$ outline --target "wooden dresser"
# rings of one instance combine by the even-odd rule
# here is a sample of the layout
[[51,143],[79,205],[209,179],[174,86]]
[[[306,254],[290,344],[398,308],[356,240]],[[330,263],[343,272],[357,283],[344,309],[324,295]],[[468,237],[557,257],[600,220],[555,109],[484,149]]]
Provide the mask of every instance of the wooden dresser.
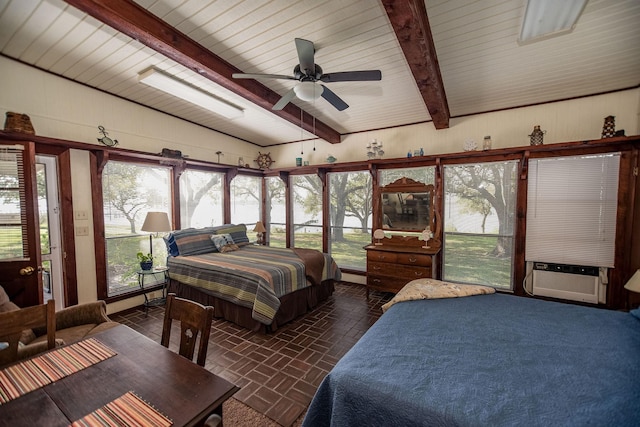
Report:
[[[419,246],[414,246],[386,243],[381,245],[370,244],[364,248],[367,252],[367,299],[370,289],[379,291],[396,293],[408,282],[415,279],[433,277],[433,257],[439,252],[440,248],[423,248]],[[382,239],[387,241],[390,239]]]

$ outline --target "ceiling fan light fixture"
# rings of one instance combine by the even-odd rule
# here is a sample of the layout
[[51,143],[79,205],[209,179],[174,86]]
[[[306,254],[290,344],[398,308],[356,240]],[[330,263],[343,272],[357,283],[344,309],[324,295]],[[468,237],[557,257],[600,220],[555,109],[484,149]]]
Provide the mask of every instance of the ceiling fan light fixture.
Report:
[[154,68],[150,68],[138,74],[139,82],[147,85],[179,98],[227,118],[232,119],[241,117],[245,114],[242,109],[224,100],[161,71]]
[[294,88],[295,93],[298,98],[304,101],[313,101],[318,99],[322,94],[323,90],[322,86],[310,81],[304,81],[297,84]]

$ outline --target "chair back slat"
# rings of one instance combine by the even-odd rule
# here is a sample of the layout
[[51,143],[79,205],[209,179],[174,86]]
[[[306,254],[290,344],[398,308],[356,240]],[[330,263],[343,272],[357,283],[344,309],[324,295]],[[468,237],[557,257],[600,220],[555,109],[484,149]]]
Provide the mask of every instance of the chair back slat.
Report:
[[47,335],[47,345],[49,349],[55,348],[55,333],[56,329],[55,306],[55,300],[50,300],[45,304],[28,307],[8,312],[0,313],[0,343],[6,343],[7,347],[0,351],[0,366],[14,362],[18,359],[18,342],[23,331],[30,329],[42,327],[46,327]]
[[180,322],[180,335],[179,354],[193,361],[198,336],[200,336],[197,359],[197,363],[201,366],[205,365],[207,351],[209,338],[213,316],[213,307],[203,305],[193,301],[177,297],[171,293],[167,297],[161,342],[162,346],[169,347],[172,323],[173,319]]

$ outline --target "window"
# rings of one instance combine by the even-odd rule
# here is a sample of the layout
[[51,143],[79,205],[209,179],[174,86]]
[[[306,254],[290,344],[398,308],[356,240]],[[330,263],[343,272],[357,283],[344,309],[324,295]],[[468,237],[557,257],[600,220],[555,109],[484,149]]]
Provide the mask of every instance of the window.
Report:
[[445,203],[444,210],[443,279],[450,281],[486,285],[509,290],[513,289],[513,239],[515,223],[516,190],[518,161],[502,162],[448,166],[444,168]]
[[230,190],[231,212],[231,223],[238,224],[246,224],[248,229],[251,230],[257,221],[261,220],[261,190],[262,178],[253,176],[237,175],[232,181]]
[[366,270],[366,255],[363,247],[371,242],[372,185],[370,172],[366,171],[358,171],[354,172],[328,173],[329,182],[328,183],[330,199],[330,237],[329,241],[330,253],[341,268],[349,268],[363,271]]
[[322,201],[323,187],[320,178],[316,175],[296,175],[291,177],[293,196],[292,202],[293,208],[293,230],[294,246],[314,249],[322,251],[323,247],[323,210]]
[[26,205],[25,184],[23,179],[24,173],[24,167],[22,151],[20,147],[3,147],[0,151],[0,199],[1,203],[0,210],[0,259],[4,260],[16,258],[28,258],[29,254],[26,226]]
[[537,159],[529,160],[526,245],[526,261],[534,261],[604,267],[614,267],[615,237],[620,154],[610,154]]
[[286,203],[285,196],[286,186],[282,179],[278,177],[265,177],[267,194],[265,199],[266,213],[266,225],[269,245],[275,247],[286,247]]
[[[103,170],[103,194],[107,273],[107,296],[118,295],[138,289],[137,272],[140,268],[136,255],[139,252],[150,253],[150,234],[139,231],[148,211],[162,211],[171,214],[170,200],[171,190],[171,173],[170,168],[114,161],[109,161]],[[163,239],[152,236],[154,266],[162,266],[166,264],[167,251]]]
[[224,224],[224,203],[223,186],[224,174],[222,173],[193,170],[185,170],[180,177],[179,183],[180,187],[180,210],[181,228],[199,228]]

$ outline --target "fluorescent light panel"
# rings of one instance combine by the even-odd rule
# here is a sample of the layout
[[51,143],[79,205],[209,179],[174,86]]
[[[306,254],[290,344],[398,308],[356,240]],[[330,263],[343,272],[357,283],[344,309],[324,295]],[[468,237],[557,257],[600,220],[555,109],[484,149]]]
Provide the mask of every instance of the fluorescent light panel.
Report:
[[572,31],[588,0],[528,0],[527,3],[519,40],[519,43],[523,44],[567,33]]
[[232,104],[209,93],[195,87],[170,75],[153,68],[144,71],[139,74],[139,82],[140,82],[157,89],[218,114],[230,119],[238,118],[243,116],[243,110]]

